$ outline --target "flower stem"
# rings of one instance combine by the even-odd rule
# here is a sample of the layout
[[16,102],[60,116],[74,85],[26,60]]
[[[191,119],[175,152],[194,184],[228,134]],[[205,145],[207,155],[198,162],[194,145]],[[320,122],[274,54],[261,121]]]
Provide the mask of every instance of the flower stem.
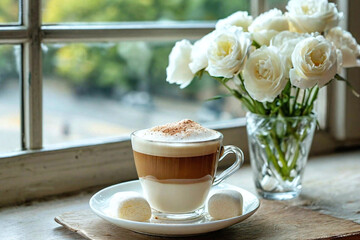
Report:
[[291,115],[295,112],[297,100],[299,94],[300,88],[297,88],[293,104],[292,109],[290,109],[290,115]]
[[244,80],[241,75],[240,73],[239,75],[238,75],[241,82],[241,89],[243,90],[253,103],[253,104],[260,114],[266,115],[266,111],[264,105],[260,102],[252,98],[248,91],[247,90],[244,84]]
[[294,169],[296,165],[299,155],[300,146],[300,142],[297,142],[297,143],[293,159],[290,166],[289,167],[290,171]]
[[215,79],[220,83],[234,96],[238,99],[245,105],[248,110],[254,113],[259,113],[265,115],[265,110],[262,104],[261,103],[261,107],[258,107],[259,102],[258,104],[254,99],[252,99],[250,95],[246,92],[249,97],[251,100],[251,101],[246,97],[242,95],[242,94],[235,90],[230,88],[226,83],[226,79],[225,79],[214,77],[214,79]]
[[246,106],[247,109],[248,107],[248,110],[254,113],[256,113],[256,109],[255,108],[252,104],[247,98],[243,97],[244,98],[239,99],[241,98],[237,98]]
[[287,160],[286,162],[284,154],[280,147],[278,140],[275,133],[274,134],[273,130],[272,130],[270,135],[273,141],[274,145],[279,157],[279,159],[282,164],[282,166],[281,167],[286,178],[289,174],[289,170],[287,164]]
[[297,141],[296,147],[293,159],[290,166],[289,167],[289,171],[293,170],[296,166],[300,151],[300,145],[308,135],[308,132],[309,128],[307,125],[304,131],[304,132],[300,138],[294,135],[296,137]]
[[[304,110],[302,114],[302,115],[306,115],[310,114],[311,110],[312,112],[313,105],[316,99],[317,99],[318,91],[319,93],[319,88],[318,86],[314,86],[316,87],[312,88],[310,93],[312,93],[313,89],[315,89],[315,91],[312,95],[310,102],[310,103],[307,102]],[[309,95],[309,97],[308,100],[310,97]]]
[[305,103],[305,101],[307,93],[307,89],[303,90],[303,96],[302,101],[300,107],[300,114],[302,111],[302,109]]
[[279,173],[283,180],[286,180],[286,173],[285,173],[283,168],[280,167],[278,163],[276,158],[272,152],[269,146],[269,143],[268,143],[265,138],[264,141],[266,154],[269,158],[273,165],[276,171]]
[[304,111],[305,110],[308,104],[308,102],[312,93],[313,89],[313,88],[309,89],[306,89],[308,92],[305,102],[302,107],[304,107],[304,109],[302,112],[303,115]]

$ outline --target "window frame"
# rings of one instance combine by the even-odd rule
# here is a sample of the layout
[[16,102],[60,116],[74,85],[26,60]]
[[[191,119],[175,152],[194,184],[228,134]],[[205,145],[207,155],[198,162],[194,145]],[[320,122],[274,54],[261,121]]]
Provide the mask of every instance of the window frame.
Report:
[[[178,40],[183,38],[194,39],[199,38],[214,29],[214,23],[179,23],[160,25],[155,23],[143,24],[139,23],[119,24],[114,23],[101,25],[41,25],[41,0],[23,0],[21,9],[22,19],[20,26],[0,26],[0,43],[21,44],[22,48],[21,97],[21,151],[0,156],[0,206],[22,202],[46,196],[70,192],[74,192],[88,188],[105,185],[136,178],[136,174],[132,156],[131,146],[129,137],[109,138],[105,140],[70,146],[66,144],[47,147],[43,147],[42,96],[42,61],[41,44],[54,42],[99,41],[140,40]],[[318,131],[315,136],[311,154],[329,153],[344,145],[345,136],[338,134],[344,126],[344,117],[335,114],[336,110],[334,105],[328,103],[325,129]],[[222,132],[225,137],[225,144],[234,144],[241,148],[248,157],[248,148],[246,134],[246,119],[236,119],[223,123],[214,124],[209,126]],[[332,84],[329,88],[329,94],[325,94],[323,98],[330,103],[336,101],[332,97],[339,98],[343,108],[349,107],[343,99],[347,97],[345,88]],[[265,0],[252,0],[251,12],[254,17],[264,10]],[[347,15],[348,6],[347,1],[338,0],[340,9]],[[360,118],[360,113],[352,113],[352,117]],[[360,140],[360,133],[356,139]]]

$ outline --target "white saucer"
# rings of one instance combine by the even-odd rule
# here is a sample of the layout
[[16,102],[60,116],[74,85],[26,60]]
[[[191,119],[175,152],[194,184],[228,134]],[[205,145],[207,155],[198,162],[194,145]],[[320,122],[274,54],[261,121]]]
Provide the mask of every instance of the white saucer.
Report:
[[251,193],[245,190],[229,184],[223,183],[213,187],[211,191],[222,189],[232,189],[240,192],[243,197],[243,215],[223,220],[213,220],[207,213],[201,221],[193,223],[181,223],[179,224],[159,222],[158,220],[152,219],[146,222],[138,222],[111,217],[106,212],[110,197],[117,192],[126,191],[134,191],[143,194],[140,182],[137,180],[122,183],[108,187],[96,193],[90,200],[89,204],[93,212],[105,220],[116,225],[133,231],[151,235],[164,236],[178,236],[195,235],[219,230],[242,221],[246,219],[256,212],[260,205],[259,199]]

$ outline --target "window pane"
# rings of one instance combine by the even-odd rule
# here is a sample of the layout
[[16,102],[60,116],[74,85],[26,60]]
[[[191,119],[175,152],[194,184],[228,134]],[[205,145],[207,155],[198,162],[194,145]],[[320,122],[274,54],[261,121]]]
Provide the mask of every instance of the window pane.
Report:
[[277,8],[283,11],[284,12],[286,11],[286,7],[288,0],[266,0],[265,3],[265,9],[267,10],[275,8]]
[[179,21],[188,20],[214,20],[225,17],[234,12],[240,10],[248,11],[250,8],[250,1],[246,0],[229,1],[217,0],[172,0],[168,1],[164,0],[75,0],[43,0],[43,23],[73,22],[111,22],[134,21],[144,21],[175,20]]
[[18,72],[20,59],[20,46],[6,45],[0,45],[0,154],[17,150],[20,150],[20,95],[19,76]]
[[212,79],[204,78],[194,82],[188,87],[182,90],[176,85],[171,85],[166,82],[165,70],[168,63],[168,57],[174,42],[140,42],[124,42],[109,44],[87,44],[79,43],[58,45],[54,44],[44,45],[44,143],[48,144],[68,142],[93,138],[127,135],[134,130],[178,120],[185,118],[189,118],[203,123],[229,119],[244,115],[237,101],[230,98],[224,100],[210,101],[205,100],[219,93],[222,88]]
[[10,24],[19,23],[19,0],[1,0],[0,3],[0,25],[5,24]]

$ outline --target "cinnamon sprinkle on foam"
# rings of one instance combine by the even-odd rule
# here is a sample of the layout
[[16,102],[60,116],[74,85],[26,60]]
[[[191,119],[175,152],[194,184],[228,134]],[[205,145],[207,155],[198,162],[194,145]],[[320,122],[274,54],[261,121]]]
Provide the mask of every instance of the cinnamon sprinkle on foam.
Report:
[[180,121],[159,126],[154,127],[149,129],[140,130],[137,135],[142,137],[143,139],[155,141],[162,141],[175,142],[180,141],[184,142],[203,141],[214,139],[219,137],[219,133],[213,130],[204,127],[194,121],[187,119],[185,119]]
[[178,122],[166,124],[164,125],[154,127],[149,130],[152,132],[160,132],[164,134],[165,135],[170,135],[172,136],[178,134],[183,134],[186,136],[188,136],[194,133],[194,132],[203,131],[204,129],[201,125],[193,121],[188,119],[185,119]]

